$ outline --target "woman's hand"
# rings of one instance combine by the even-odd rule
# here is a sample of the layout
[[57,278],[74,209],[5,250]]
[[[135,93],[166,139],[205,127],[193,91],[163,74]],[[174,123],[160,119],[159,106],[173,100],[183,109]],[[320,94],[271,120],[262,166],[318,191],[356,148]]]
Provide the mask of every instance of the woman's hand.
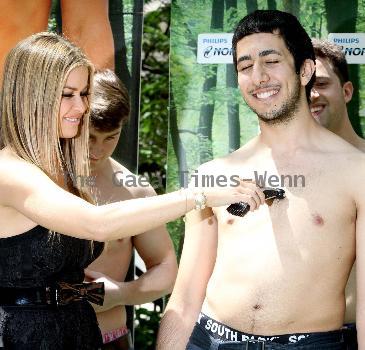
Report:
[[229,205],[233,203],[242,202],[247,202],[250,206],[250,211],[254,211],[261,205],[265,203],[265,196],[261,188],[257,186],[254,182],[245,180],[237,180],[237,182],[231,184],[224,187],[204,187],[200,190],[194,189],[191,190],[196,194],[202,191],[206,198],[206,206],[211,207],[215,207]]
[[103,306],[99,306],[92,304],[96,312],[100,312],[108,310],[118,305],[121,305],[121,298],[122,292],[121,283],[114,280],[108,276],[102,273],[86,269],[85,268],[85,280],[88,282],[92,281],[93,282],[103,282],[105,289],[105,293]]

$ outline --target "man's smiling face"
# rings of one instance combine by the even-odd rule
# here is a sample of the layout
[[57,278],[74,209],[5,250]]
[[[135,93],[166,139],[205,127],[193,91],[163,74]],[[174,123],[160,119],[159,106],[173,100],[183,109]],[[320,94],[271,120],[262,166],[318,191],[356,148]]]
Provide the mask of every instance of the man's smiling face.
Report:
[[291,119],[296,109],[300,97],[301,87],[301,83],[299,78],[295,71],[294,61],[293,57],[287,48],[282,38],[279,34],[265,33],[259,33],[246,36],[237,43],[237,59],[238,83],[243,97],[248,105],[259,117],[263,121],[274,124]]
[[312,116],[323,126],[332,130],[336,130],[338,125],[346,114],[346,103],[349,102],[352,96],[352,82],[346,82],[342,85],[330,62],[324,58],[316,58],[316,78],[314,86],[311,93],[311,104],[310,104]]

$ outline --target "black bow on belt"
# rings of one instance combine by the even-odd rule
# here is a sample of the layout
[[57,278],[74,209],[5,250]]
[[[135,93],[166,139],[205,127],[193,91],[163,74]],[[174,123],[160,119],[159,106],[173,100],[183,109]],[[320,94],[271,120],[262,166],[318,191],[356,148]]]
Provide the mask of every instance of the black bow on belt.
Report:
[[57,289],[57,295],[56,299],[58,305],[64,305],[68,304],[73,301],[83,300],[83,299],[98,305],[103,306],[105,291],[103,282],[96,282],[76,284],[70,284],[63,282],[59,282]]

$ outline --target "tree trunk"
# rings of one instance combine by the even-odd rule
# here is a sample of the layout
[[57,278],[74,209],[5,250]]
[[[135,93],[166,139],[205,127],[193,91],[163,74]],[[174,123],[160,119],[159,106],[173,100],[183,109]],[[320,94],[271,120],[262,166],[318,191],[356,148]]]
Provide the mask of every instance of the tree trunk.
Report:
[[[325,5],[327,16],[327,25],[328,33],[352,33],[356,32],[356,24],[358,1],[356,0],[349,0],[345,1],[339,0],[325,0]],[[351,100],[347,107],[350,120],[355,131],[358,135],[362,136],[359,113],[359,65],[355,64],[348,65],[350,78],[354,87],[354,92]]]
[[[315,16],[312,16],[311,32],[310,35],[312,38],[317,37],[317,33],[316,26],[317,22],[316,21]],[[317,3],[313,3],[311,7],[311,13],[314,14],[316,13],[318,6],[318,4]]]
[[[183,188],[187,187],[189,180],[188,173],[188,169],[186,157],[186,153],[182,142],[180,137],[180,133],[178,127],[177,115],[173,92],[172,91],[171,82],[170,84],[170,99],[169,103],[170,107],[169,118],[170,134],[173,147],[177,160],[178,165],[179,183],[180,187]],[[185,226],[183,220],[177,220],[173,223],[168,224],[170,225],[174,225],[174,232],[178,232],[179,242],[178,240],[177,253],[178,259],[180,259],[184,241],[184,228]],[[171,229],[169,229],[170,235],[171,233]],[[174,234],[172,237],[174,238]]]
[[258,9],[258,5],[257,0],[246,0],[246,4],[247,14],[251,13],[252,12],[253,12]]
[[283,0],[284,10],[285,11],[290,13],[297,17],[299,20],[300,12],[300,0]]
[[274,0],[269,0],[267,1],[268,9],[271,10],[275,10],[277,9],[276,5],[276,1]]
[[[229,144],[228,151],[229,153],[239,148],[240,146],[240,131],[239,108],[239,104],[232,99],[227,101],[228,117],[228,138]],[[228,90],[232,90],[237,88],[237,75],[233,64],[226,64],[226,85]],[[226,9],[227,13],[230,9],[235,9],[237,13],[237,0],[226,0]],[[236,13],[231,12],[233,17]]]
[[[200,109],[200,115],[198,131],[200,158],[200,163],[205,163],[213,158],[212,143],[212,129],[214,110],[214,99],[213,101],[209,101],[202,105]],[[220,0],[213,0],[212,6],[211,27],[211,33],[217,30],[223,31],[224,6],[224,2]],[[203,68],[206,76],[203,88],[203,94],[213,90],[216,88],[217,78],[217,64],[213,65],[208,65]]]
[[171,139],[173,147],[177,160],[178,165],[179,181],[180,187],[186,187],[188,184],[188,169],[186,157],[186,153],[182,142],[180,136],[177,119],[176,107],[174,102],[174,98],[172,90],[170,85],[170,108],[169,119],[170,131]]

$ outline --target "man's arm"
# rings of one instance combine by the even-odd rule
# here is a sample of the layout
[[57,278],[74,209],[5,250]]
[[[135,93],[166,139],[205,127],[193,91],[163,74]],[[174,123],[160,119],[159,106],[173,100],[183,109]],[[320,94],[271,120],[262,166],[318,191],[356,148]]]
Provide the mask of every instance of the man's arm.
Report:
[[186,225],[184,245],[183,249],[177,278],[174,289],[161,322],[160,327],[157,344],[157,350],[180,350],[185,349],[189,338],[202,306],[205,297],[207,285],[213,270],[215,262],[217,246],[217,221],[210,207],[200,211],[191,211],[186,217]]
[[351,184],[354,195],[356,207],[356,286],[357,289],[356,294],[356,323],[358,343],[358,349],[365,350],[365,188],[364,184],[365,172],[365,156],[361,154],[361,158],[355,160],[356,164],[353,168],[351,174],[346,179],[347,183]]
[[147,270],[142,276],[135,280],[126,282],[119,282],[101,273],[94,271],[86,270],[87,277],[95,281],[101,282],[105,283],[106,296],[103,307],[95,307],[96,312],[102,312],[119,305],[137,305],[153,301],[171,292],[173,287],[177,272],[177,266],[176,257],[172,243],[165,228],[162,227],[137,236],[135,246],[142,259],[145,263]]
[[[125,305],[134,305],[141,304],[155,300],[171,292],[177,275],[177,263],[174,248],[168,232],[164,226],[159,227],[136,236],[132,238],[133,245],[144,262],[146,266],[147,270],[144,274],[134,281],[124,282],[120,283],[120,293],[121,297],[120,304]],[[156,196],[156,193],[151,186],[138,188],[134,194],[135,198]]]
[[[356,323],[358,342],[358,349],[365,350],[365,190],[361,190],[362,194],[358,197],[357,204],[356,234],[356,257],[357,279],[356,283],[357,287],[356,315]],[[365,187],[362,183],[363,189]]]
[[176,257],[173,245],[166,228],[163,226],[158,228],[136,236],[133,239],[133,243],[138,253],[146,265],[147,271],[136,280],[122,283],[121,288],[122,302],[126,305],[130,305],[141,304],[155,300],[171,292],[177,275],[177,264]]
[[147,303],[157,299],[171,292],[174,284],[177,272],[177,263],[174,248],[166,228],[163,226],[158,228],[136,236],[133,240],[135,248],[146,265],[147,271],[137,279],[132,281],[117,281],[102,273],[88,269],[84,271],[88,279],[105,283],[105,297],[103,306],[94,306],[95,312],[102,312],[119,305],[135,305]]
[[[99,312],[104,311],[118,305],[136,305],[141,304],[155,300],[171,292],[176,278],[177,270],[177,264],[176,257],[173,245],[165,226],[161,226],[132,238],[133,245],[146,265],[147,271],[136,280],[127,282],[121,281],[116,281],[100,273],[88,270],[86,272],[88,277],[105,283],[106,292],[105,305],[96,309]],[[140,198],[154,196],[157,194],[150,185],[149,187],[144,187],[136,188],[132,194],[134,198]]]

